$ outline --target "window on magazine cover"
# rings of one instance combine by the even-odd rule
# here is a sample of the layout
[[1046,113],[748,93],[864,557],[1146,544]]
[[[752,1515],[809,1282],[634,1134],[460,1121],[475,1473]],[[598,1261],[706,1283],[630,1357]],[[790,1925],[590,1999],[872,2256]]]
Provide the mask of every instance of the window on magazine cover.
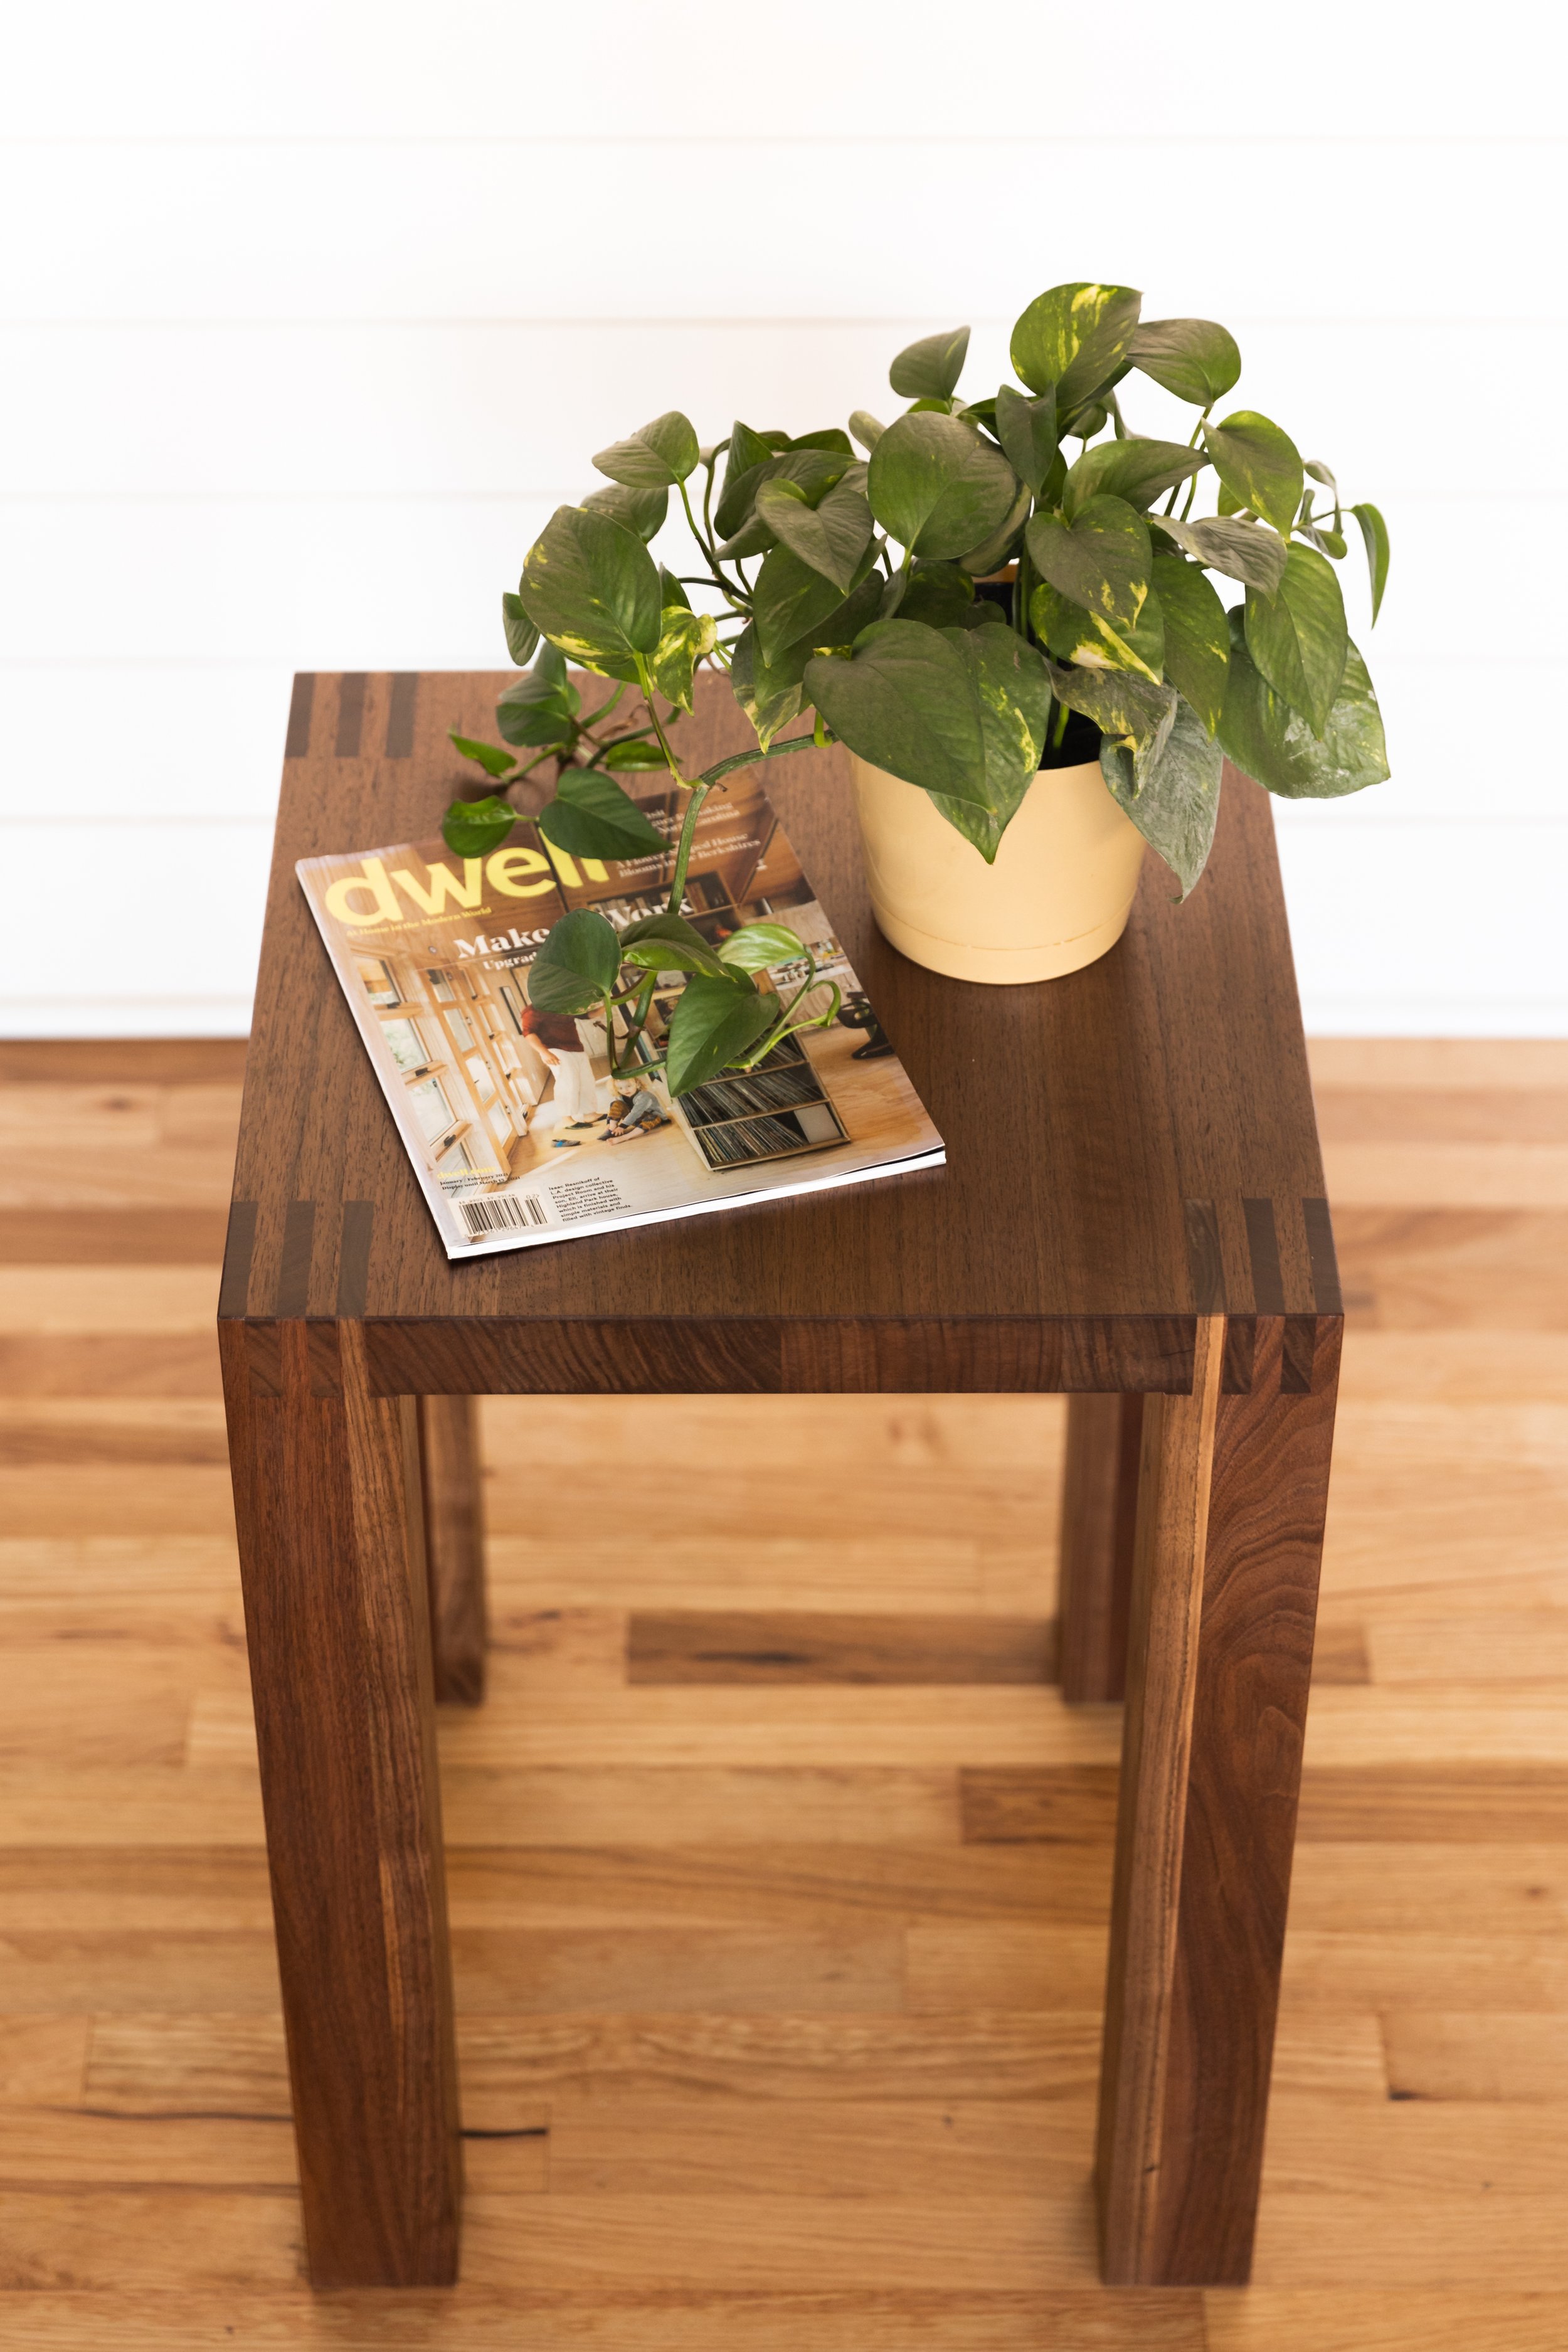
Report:
[[416,1023],[404,1017],[382,1023],[382,1032],[395,1064],[400,1070],[409,1072],[427,1068],[433,1058],[426,1047]]
[[372,1004],[380,1008],[394,1008],[402,1001],[392,963],[383,959],[362,957],[356,960],[361,977]]
[[440,1080],[433,1076],[410,1087],[410,1098],[426,1141],[433,1141],[455,1125],[455,1113]]
[[437,1003],[456,1003],[456,992],[449,975],[443,970],[427,970],[425,975],[432,995]]

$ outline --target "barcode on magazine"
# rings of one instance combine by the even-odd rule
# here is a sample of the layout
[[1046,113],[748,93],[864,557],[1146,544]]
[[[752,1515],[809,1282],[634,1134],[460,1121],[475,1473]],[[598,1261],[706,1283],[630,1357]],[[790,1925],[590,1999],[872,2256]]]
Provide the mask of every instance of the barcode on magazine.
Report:
[[470,1236],[510,1229],[546,1226],[549,1222],[542,1203],[531,1195],[514,1197],[502,1196],[492,1200],[469,1201],[460,1204],[461,1212]]

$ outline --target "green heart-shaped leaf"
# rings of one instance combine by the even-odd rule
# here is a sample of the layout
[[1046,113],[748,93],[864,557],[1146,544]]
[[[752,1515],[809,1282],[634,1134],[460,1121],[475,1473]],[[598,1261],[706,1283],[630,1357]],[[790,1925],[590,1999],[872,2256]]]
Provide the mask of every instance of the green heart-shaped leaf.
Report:
[[1313,549],[1296,543],[1289,547],[1283,579],[1278,593],[1271,599],[1249,589],[1245,606],[1245,631],[1248,652],[1273,690],[1306,717],[1315,734],[1322,737],[1343,676],[1349,644],[1342,592],[1331,562]]
[[[942,633],[967,664],[979,704],[984,750],[987,813],[994,821],[994,832],[975,842],[990,863],[1002,836],[1037,772],[1052,704],[1052,685],[1047,666],[1040,654],[1010,627],[949,630]],[[937,804],[948,815],[948,795],[941,795]],[[973,840],[976,836],[963,825],[959,827]]]
[[869,456],[886,428],[872,414],[861,409],[851,412],[849,422],[851,432]]
[[1156,497],[1202,470],[1207,461],[1204,452],[1159,439],[1131,436],[1087,449],[1067,474],[1062,504],[1070,521],[1092,496],[1110,494],[1139,509],[1146,509]]
[[974,599],[973,583],[970,576],[956,565],[917,559],[908,570],[895,574],[883,595],[881,617],[917,621],[935,628],[962,625],[963,616]]
[[1223,517],[1185,523],[1163,516],[1151,519],[1155,528],[1205,566],[1270,594],[1277,591],[1284,574],[1288,543],[1266,526]]
[[798,935],[783,925],[768,922],[757,922],[746,925],[721,943],[717,953],[726,966],[750,972],[763,971],[800,959],[806,951]]
[[723,977],[724,968],[720,957],[693,925],[679,915],[667,912],[640,919],[621,933],[621,961],[642,971],[678,971]]
[[906,399],[932,398],[945,400],[952,394],[963,369],[970,339],[969,327],[925,337],[905,348],[894,360],[889,370],[890,388]]
[[658,743],[643,740],[626,740],[612,743],[604,755],[603,766],[613,772],[643,772],[667,769],[667,761]]
[[873,522],[865,490],[866,468],[854,465],[813,509],[797,483],[778,478],[764,481],[758,489],[755,510],[779,540],[813,570],[833,583],[841,596],[848,594],[861,574],[861,562],[873,534]]
[[1012,386],[1003,384],[994,398],[994,419],[998,440],[1014,470],[1037,498],[1040,496],[1058,449],[1055,385],[1047,385],[1038,398],[1030,400]]
[[1249,509],[1288,538],[1300,505],[1305,470],[1296,445],[1281,428],[1257,412],[1237,411],[1217,425],[1205,427],[1205,445],[1224,487],[1237,509]]
[[1372,603],[1372,622],[1375,625],[1386,583],[1390,557],[1390,542],[1386,524],[1379,509],[1372,504],[1363,502],[1351,508],[1363,534],[1369,566]]
[[1132,289],[1084,282],[1071,282],[1048,289],[1029,305],[1014,326],[1010,348],[1011,363],[1021,381],[1039,394],[1055,386],[1058,422],[1064,422],[1122,369],[1137,326],[1142,296]]
[[587,509],[559,508],[527,555],[522,589],[530,617],[560,650],[595,669],[656,651],[660,627],[658,569],[636,534],[607,516]]
[[[753,591],[752,622],[761,656],[770,665],[777,662],[789,647],[810,635],[846,602],[837,584],[804,562],[790,547],[780,544],[772,549],[759,572]],[[857,589],[869,573],[875,560],[875,547],[868,541],[863,551],[853,584]]]
[[1205,409],[1232,388],[1242,372],[1238,347],[1225,327],[1204,320],[1173,319],[1140,323],[1127,349],[1133,365],[1175,396]]
[[1273,793],[1286,798],[1337,798],[1387,780],[1389,770],[1381,716],[1365,667],[1353,644],[1349,646],[1340,690],[1321,739],[1314,735],[1305,717],[1274,693],[1247,652],[1241,614],[1231,614],[1232,645],[1226,703],[1219,732],[1223,748],[1238,768]]
[[591,511],[605,514],[636,534],[646,544],[655,537],[668,518],[668,494],[666,488],[634,488],[615,484],[588,493],[581,503]]
[[863,630],[851,659],[816,655],[805,667],[805,690],[836,734],[866,761],[926,790],[990,806],[980,700],[968,658],[945,633],[897,618]]
[[1216,825],[1224,758],[1220,744],[1211,740],[1199,716],[1183,700],[1178,701],[1168,736],[1156,755],[1141,762],[1125,744],[1106,740],[1100,750],[1100,767],[1111,794],[1179,879],[1182,898],[1190,893],[1206,863]]
[[540,641],[540,633],[530,618],[519,595],[506,591],[501,599],[503,627],[509,654],[519,667],[525,667],[531,659]]
[[668,845],[636,803],[601,770],[567,767],[557,779],[556,796],[540,814],[537,822],[545,838],[571,855],[630,861],[668,848]]
[[706,1082],[755,1045],[777,1017],[777,1000],[759,993],[745,973],[737,972],[724,978],[694,977],[686,983],[671,1020],[667,1044],[666,1074],[671,1095],[678,1097]]
[[700,446],[695,429],[682,413],[671,410],[638,429],[634,435],[596,454],[592,461],[596,469],[626,487],[643,489],[668,488],[685,480],[700,463]]
[[614,992],[620,964],[619,937],[605,917],[592,908],[579,908],[569,912],[553,926],[528,971],[529,1002],[544,1011],[573,1014],[586,1012]]
[[447,846],[463,857],[483,857],[507,839],[518,819],[518,812],[506,802],[493,795],[477,802],[453,801],[444,816],[441,830]]
[[565,660],[556,646],[547,642],[541,649],[531,669],[503,692],[496,706],[497,727],[507,742],[521,747],[551,748],[571,742],[574,721],[581,709],[581,696],[569,680]]
[[461,756],[475,762],[490,777],[499,779],[515,768],[518,763],[512,754],[500,748],[465,736],[454,727],[448,730],[449,740]]
[[973,426],[947,415],[921,412],[909,414],[889,426],[876,445],[869,462],[868,486],[871,509],[876,518],[899,543],[918,555],[951,560],[979,545],[1001,524],[1014,505],[1019,485],[1005,457]]
[[1062,594],[1101,617],[1121,633],[1135,628],[1150,589],[1152,551],[1148,525],[1128,502],[1110,495],[1089,499],[1070,525],[1053,514],[1037,513],[1026,530],[1026,546],[1038,573]]
[[1166,674],[1213,737],[1223,711],[1229,660],[1229,632],[1226,608],[1201,568],[1179,555],[1157,550],[1152,563],[1153,590],[1160,602],[1164,625],[1163,664]]

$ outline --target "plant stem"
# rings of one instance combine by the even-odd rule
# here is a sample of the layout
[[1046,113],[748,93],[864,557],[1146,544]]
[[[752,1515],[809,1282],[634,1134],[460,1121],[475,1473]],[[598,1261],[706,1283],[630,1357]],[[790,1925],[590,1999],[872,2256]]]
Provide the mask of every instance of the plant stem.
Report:
[[1068,707],[1063,702],[1058,701],[1052,726],[1051,745],[1053,750],[1059,749],[1064,740],[1068,718]]
[[672,914],[679,913],[695,833],[696,819],[713,784],[703,777],[689,783],[690,796],[684,815],[672,877],[667,911]]

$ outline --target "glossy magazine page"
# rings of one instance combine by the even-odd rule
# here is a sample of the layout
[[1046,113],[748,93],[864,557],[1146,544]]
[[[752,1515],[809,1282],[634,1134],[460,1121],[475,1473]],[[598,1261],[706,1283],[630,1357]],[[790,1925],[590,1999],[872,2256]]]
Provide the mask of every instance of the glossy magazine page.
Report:
[[[603,1019],[570,1019],[530,1004],[529,967],[552,927],[568,908],[594,907],[619,929],[664,908],[674,851],[621,863],[567,856],[525,823],[489,857],[460,859],[437,839],[300,861],[296,869],[450,1258],[542,1244],[941,1164],[944,1147],[886,1037],[753,772],[710,798],[699,817],[682,912],[715,944],[747,922],[775,920],[799,935],[816,959],[818,979],[801,1011],[826,1010],[836,982],[843,1003],[831,1025],[790,1037],[750,1074],[719,1077],[674,1101],[657,1069],[613,1078]],[[641,1056],[656,1062],[684,978],[661,974]],[[673,793],[642,794],[644,812],[668,839],[679,830]],[[807,973],[804,961],[757,977],[788,997]]]

